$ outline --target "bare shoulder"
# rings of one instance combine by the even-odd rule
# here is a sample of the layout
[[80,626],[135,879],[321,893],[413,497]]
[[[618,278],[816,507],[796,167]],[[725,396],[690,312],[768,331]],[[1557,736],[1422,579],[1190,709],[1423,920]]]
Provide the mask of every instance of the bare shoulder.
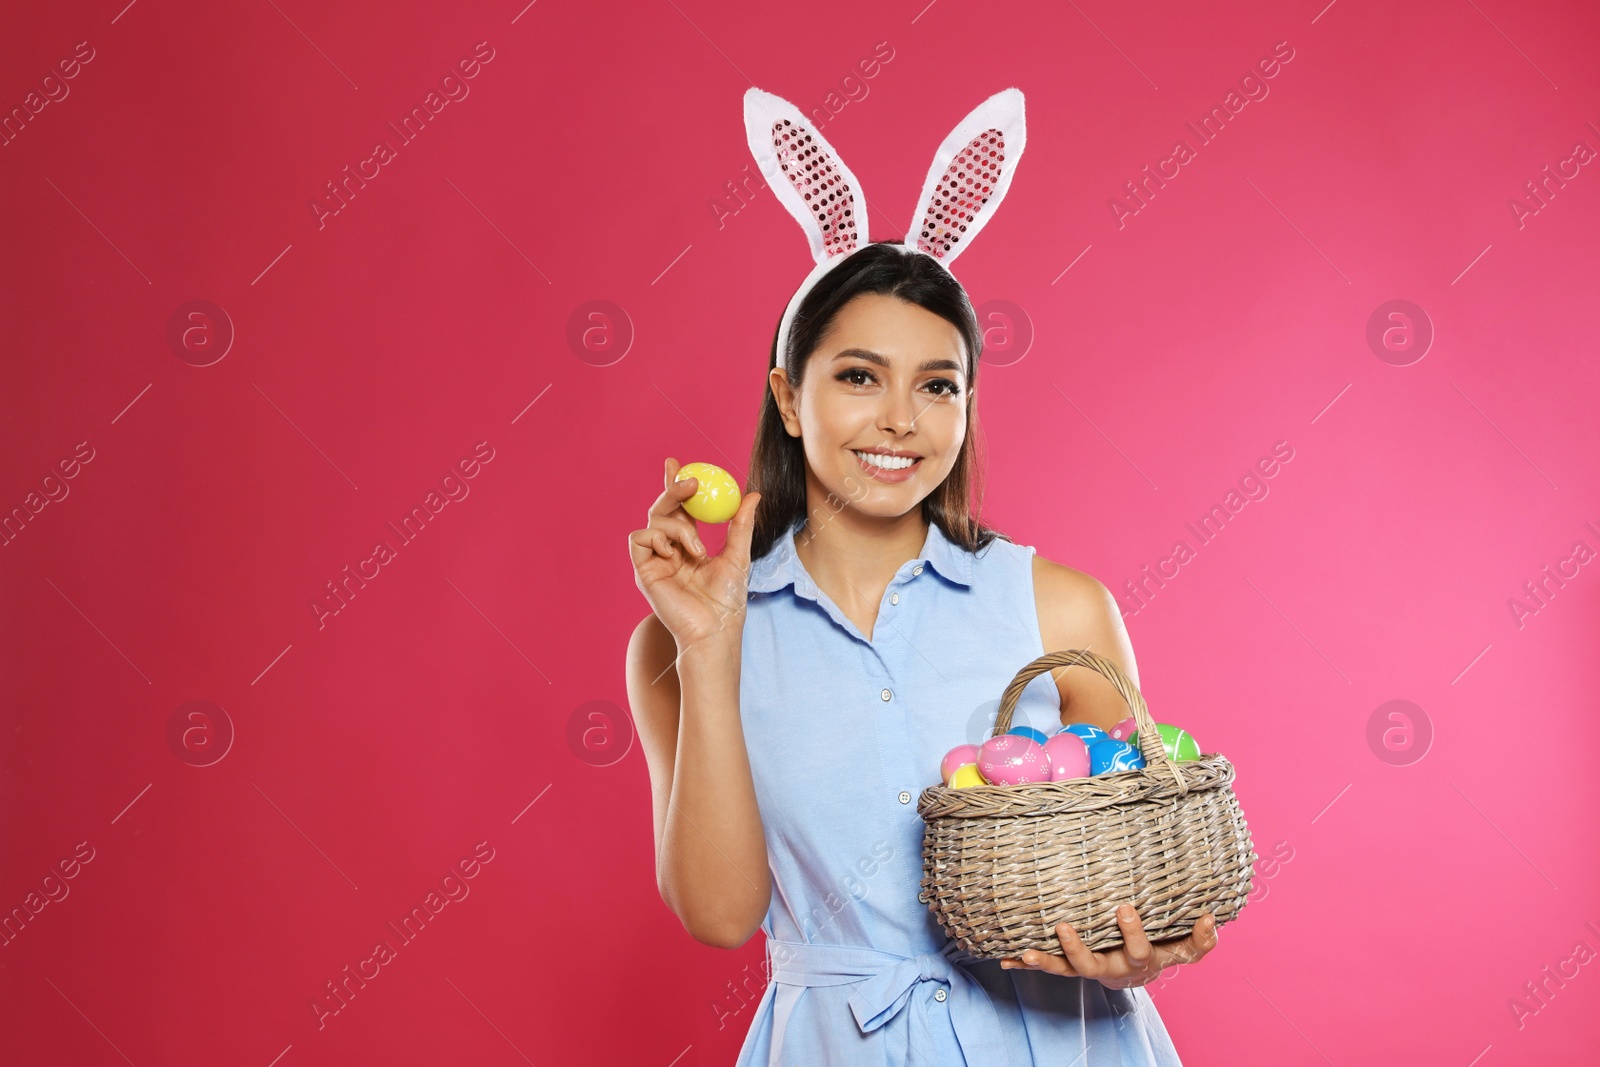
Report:
[[[1114,596],[1105,585],[1091,574],[1035,554],[1033,561],[1033,581],[1042,642],[1047,651],[1075,648],[1092,651],[1114,662],[1137,687],[1139,680],[1133,649]],[[1092,722],[1104,726],[1112,725],[1129,713],[1113,686],[1098,673],[1081,667],[1067,669],[1058,676],[1058,687],[1062,693],[1064,721]]]
[[[1044,642],[1048,649],[1064,647],[1059,640],[1081,633],[1101,634],[1118,633],[1125,637],[1120,610],[1112,593],[1103,583],[1088,573],[1035,554],[1033,560],[1033,580]],[[1093,650],[1113,657],[1118,648],[1106,646]]]
[[1115,607],[1115,602],[1109,590],[1097,579],[1088,573],[1057,562],[1036,553],[1033,557],[1033,574],[1036,593],[1040,598],[1042,605],[1048,602],[1052,609],[1089,608],[1109,609]]

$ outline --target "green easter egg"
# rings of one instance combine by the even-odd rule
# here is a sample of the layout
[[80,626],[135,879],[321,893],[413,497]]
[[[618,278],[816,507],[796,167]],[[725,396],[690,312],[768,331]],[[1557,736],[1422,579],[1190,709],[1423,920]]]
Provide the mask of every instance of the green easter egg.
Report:
[[[1202,756],[1197,741],[1186,731],[1173,725],[1157,723],[1156,727],[1161,738],[1163,747],[1168,758],[1174,761],[1198,760]],[[1138,735],[1136,731],[1129,739],[1130,743],[1138,746]]]

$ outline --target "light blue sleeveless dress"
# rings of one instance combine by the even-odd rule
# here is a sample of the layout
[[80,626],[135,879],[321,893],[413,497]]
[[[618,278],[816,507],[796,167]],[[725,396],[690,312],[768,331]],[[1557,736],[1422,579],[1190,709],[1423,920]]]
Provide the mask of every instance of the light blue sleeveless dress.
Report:
[[[1044,1067],[1180,1067],[1180,1059],[1146,989],[1113,990],[1091,979],[1000,967],[998,959],[959,964],[947,956],[952,947],[920,895],[923,822],[915,807],[921,790],[939,782],[939,763],[949,748],[989,736],[1003,690],[1021,667],[1043,653],[1032,582],[1033,547],[996,539],[975,555],[955,545],[932,523],[921,554],[903,565],[885,591],[870,641],[812,581],[794,551],[797,523],[751,568],[741,674],[741,717],[766,839],[774,891],[763,929],[771,979],[756,1008],[737,1067]],[[1025,688],[1012,722],[1047,729],[1060,724],[1059,692],[1048,672]]]

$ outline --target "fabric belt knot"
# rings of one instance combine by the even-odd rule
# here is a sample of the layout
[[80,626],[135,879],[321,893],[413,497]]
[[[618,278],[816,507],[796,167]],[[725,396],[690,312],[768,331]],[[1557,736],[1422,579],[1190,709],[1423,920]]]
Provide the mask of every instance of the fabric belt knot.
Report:
[[[773,982],[801,986],[857,985],[848,1002],[860,1030],[866,1034],[886,1025],[903,1011],[920,983],[931,981],[948,983],[947,1007],[958,1042],[969,1065],[1008,1067],[1011,1062],[997,1012],[988,993],[965,969],[951,962],[947,954],[956,946],[950,941],[939,951],[908,957],[864,946],[810,944],[768,938],[767,947]],[[925,1048],[925,1027],[910,1026],[910,1064],[934,1064],[934,1050]]]

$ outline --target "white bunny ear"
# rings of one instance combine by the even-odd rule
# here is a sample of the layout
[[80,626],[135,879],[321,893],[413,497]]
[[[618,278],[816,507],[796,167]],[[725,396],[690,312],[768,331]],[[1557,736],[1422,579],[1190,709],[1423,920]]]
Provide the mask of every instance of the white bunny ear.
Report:
[[905,243],[914,246],[948,266],[990,220],[1006,193],[1026,143],[1024,96],[1018,88],[1009,88],[994,95],[969,113],[944,140],[933,159]]
[[860,185],[832,147],[792,103],[752,86],[744,95],[745,124],[749,146],[769,187],[806,233],[817,265],[852,252],[868,243],[866,201]]

